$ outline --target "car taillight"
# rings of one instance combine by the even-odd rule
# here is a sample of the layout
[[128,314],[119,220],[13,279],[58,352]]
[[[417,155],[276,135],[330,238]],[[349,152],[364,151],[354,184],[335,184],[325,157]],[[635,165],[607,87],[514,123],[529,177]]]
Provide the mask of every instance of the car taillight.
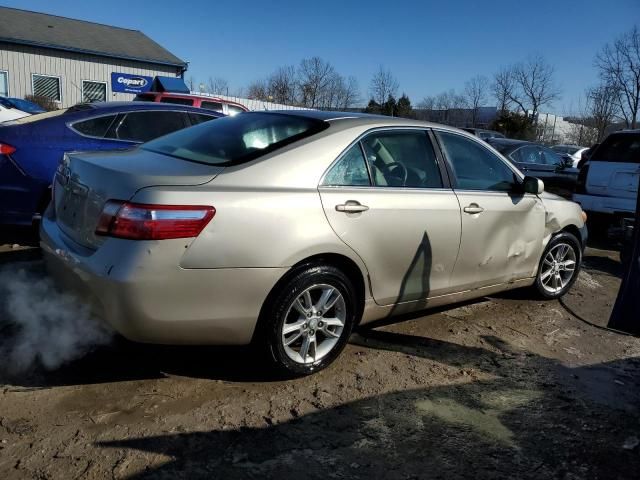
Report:
[[207,206],[177,205],[163,205],[141,204],[110,200],[104,205],[95,233],[101,235],[136,240],[158,240],[196,237],[215,215],[215,207]]
[[8,144],[2,143],[0,141],[0,155],[9,155],[15,152],[16,148]]

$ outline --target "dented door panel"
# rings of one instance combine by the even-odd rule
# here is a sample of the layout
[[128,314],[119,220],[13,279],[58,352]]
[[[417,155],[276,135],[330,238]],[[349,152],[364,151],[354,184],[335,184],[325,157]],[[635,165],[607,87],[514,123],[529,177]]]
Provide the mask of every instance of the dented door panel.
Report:
[[462,231],[460,249],[452,277],[452,286],[457,290],[466,290],[530,277],[534,275],[543,249],[543,239],[545,231],[545,211],[543,203],[537,196],[528,194],[520,195],[504,192],[472,191],[455,191],[461,206],[476,205],[483,210],[478,213],[462,213]]

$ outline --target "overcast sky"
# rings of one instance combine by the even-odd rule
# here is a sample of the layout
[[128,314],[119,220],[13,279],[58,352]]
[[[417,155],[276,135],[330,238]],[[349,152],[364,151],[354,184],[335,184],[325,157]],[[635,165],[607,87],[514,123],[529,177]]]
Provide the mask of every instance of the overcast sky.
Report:
[[192,76],[200,83],[217,76],[227,79],[234,90],[268,74],[280,65],[298,64],[302,58],[317,55],[332,63],[340,74],[357,76],[363,97],[367,96],[371,76],[380,65],[390,68],[398,79],[401,91],[407,93],[415,105],[423,98],[451,88],[461,90],[466,80],[476,74],[490,76],[500,67],[525,58],[532,53],[541,53],[556,68],[556,79],[563,98],[548,110],[560,114],[572,113],[585,88],[598,82],[593,60],[595,53],[607,42],[640,23],[640,0],[478,1],[377,1],[289,1],[221,0],[157,1],[34,0],[0,1],[2,5],[59,15],[140,30],[190,64],[187,77]]

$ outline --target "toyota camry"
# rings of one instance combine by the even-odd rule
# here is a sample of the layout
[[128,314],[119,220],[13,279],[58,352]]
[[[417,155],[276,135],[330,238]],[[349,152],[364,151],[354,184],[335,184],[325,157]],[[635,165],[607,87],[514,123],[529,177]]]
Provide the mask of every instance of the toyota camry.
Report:
[[208,122],[161,137],[126,152],[66,154],[56,171],[52,201],[41,223],[41,244],[51,273],[66,287],[80,293],[96,314],[124,336],[135,341],[168,344],[255,344],[276,367],[292,375],[308,374],[329,365],[343,349],[353,328],[376,320],[523,287],[548,300],[564,295],[577,278],[586,239],[585,215],[577,204],[545,192],[543,182],[523,174],[489,145],[468,133],[450,127],[404,119],[336,112],[284,111],[249,113]]

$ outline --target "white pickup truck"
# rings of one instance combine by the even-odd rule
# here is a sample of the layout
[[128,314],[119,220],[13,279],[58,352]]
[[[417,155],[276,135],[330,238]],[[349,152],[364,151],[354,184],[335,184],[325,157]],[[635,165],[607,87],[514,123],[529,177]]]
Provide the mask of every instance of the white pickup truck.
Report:
[[634,216],[640,176],[640,130],[628,130],[610,134],[596,149],[590,158],[580,171],[575,194],[572,199],[581,205],[583,209],[609,225],[620,218]]

